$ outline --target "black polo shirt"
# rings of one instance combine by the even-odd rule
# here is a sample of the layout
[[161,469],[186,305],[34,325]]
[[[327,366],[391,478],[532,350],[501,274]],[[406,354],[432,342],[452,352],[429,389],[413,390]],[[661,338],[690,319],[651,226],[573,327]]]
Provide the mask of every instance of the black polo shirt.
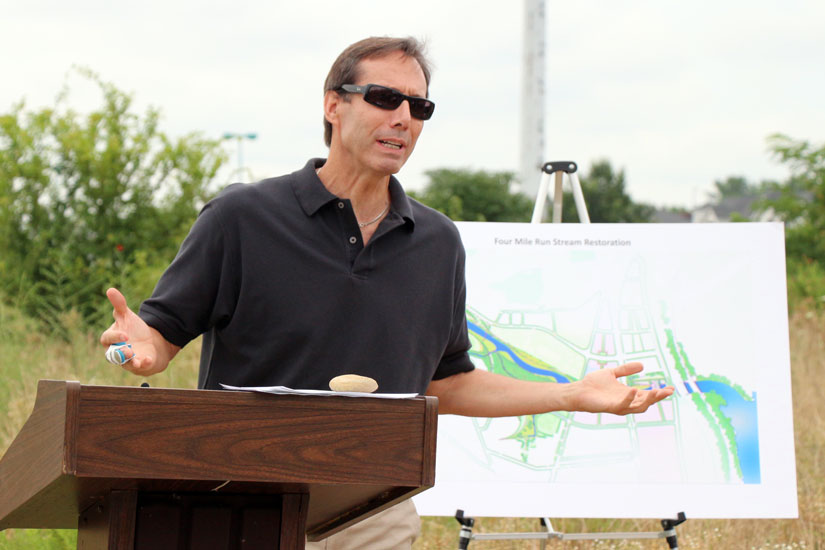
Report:
[[378,383],[380,392],[424,392],[430,381],[473,369],[466,351],[470,348],[465,317],[464,252],[457,229],[447,217],[407,197],[397,179],[390,178],[391,209],[365,247],[350,201],[337,198],[324,187],[314,171],[324,160],[312,159],[301,171],[251,184],[233,184],[204,207],[172,263],[160,279],[152,297],[142,304],[139,315],[173,344],[181,346],[204,333],[199,388],[218,389],[220,383],[242,386],[284,385],[296,388],[328,389],[328,381],[336,375],[351,373],[373,377]]

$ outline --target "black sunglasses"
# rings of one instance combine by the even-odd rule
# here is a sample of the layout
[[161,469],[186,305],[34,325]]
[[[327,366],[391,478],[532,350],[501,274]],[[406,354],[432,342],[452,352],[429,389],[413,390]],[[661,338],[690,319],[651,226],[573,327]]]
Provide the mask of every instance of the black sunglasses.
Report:
[[370,104],[386,110],[394,110],[398,108],[404,100],[408,100],[411,116],[417,119],[424,120],[430,119],[433,113],[435,106],[433,102],[425,98],[406,95],[392,88],[374,84],[368,84],[364,86],[360,86],[349,84],[344,84],[337,90],[352,93],[358,93],[363,94],[364,101]]

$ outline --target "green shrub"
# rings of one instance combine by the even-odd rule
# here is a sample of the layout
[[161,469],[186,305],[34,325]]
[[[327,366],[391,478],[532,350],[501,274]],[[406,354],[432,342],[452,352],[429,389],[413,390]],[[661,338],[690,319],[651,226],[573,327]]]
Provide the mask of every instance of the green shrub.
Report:
[[142,115],[132,112],[132,97],[86,70],[83,75],[98,85],[102,98],[102,107],[84,116],[68,107],[68,91],[60,96],[54,108],[26,112],[22,102],[0,117],[0,251],[0,289],[25,311],[47,321],[54,329],[57,313],[76,309],[86,324],[100,324],[100,301],[107,286],[133,285],[134,265],[141,262],[145,266],[169,263],[200,208],[214,190],[209,188],[226,157],[218,141],[191,134],[174,140],[159,130],[159,111],[151,107]]
[[788,279],[787,283],[789,307],[792,311],[801,307],[821,311],[825,310],[825,268],[819,263],[807,258],[797,259],[789,258],[787,264]]

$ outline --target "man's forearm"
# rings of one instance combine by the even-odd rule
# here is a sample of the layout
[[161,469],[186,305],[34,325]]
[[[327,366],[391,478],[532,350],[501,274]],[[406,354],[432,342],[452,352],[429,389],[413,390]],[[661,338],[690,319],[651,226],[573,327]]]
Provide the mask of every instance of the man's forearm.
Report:
[[459,374],[431,382],[427,391],[427,395],[439,397],[439,414],[454,414],[466,416],[489,417],[514,416],[541,413],[560,410],[572,410],[575,388],[573,384],[559,384],[519,380],[476,369],[469,372]]

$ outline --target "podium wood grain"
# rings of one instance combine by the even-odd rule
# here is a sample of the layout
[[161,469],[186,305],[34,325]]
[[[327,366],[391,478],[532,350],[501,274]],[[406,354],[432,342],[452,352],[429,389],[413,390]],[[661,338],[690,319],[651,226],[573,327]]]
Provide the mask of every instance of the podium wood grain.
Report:
[[0,528],[76,528],[82,513],[109,503],[110,498],[133,499],[137,495],[278,495],[277,505],[283,509],[301,507],[309,540],[322,538],[433,485],[434,480],[437,403],[435,399],[384,400],[365,398],[266,395],[244,392],[93,386],[63,381],[40,381],[32,414],[0,462]]

